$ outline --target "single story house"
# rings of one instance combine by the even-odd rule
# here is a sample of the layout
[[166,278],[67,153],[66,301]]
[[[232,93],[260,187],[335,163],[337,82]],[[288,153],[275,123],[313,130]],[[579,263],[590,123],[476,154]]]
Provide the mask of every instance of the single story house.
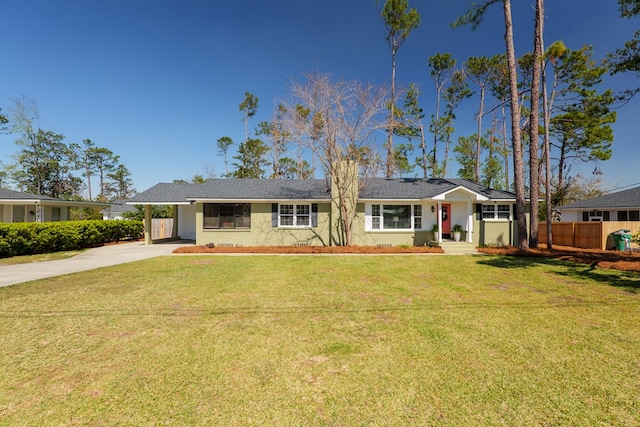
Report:
[[[420,246],[450,238],[452,227],[457,224],[463,226],[462,240],[477,245],[512,245],[516,238],[515,207],[515,195],[511,192],[496,190],[465,179],[356,178],[350,187],[358,189],[348,211],[341,210],[341,197],[335,180],[327,179],[300,180],[290,179],[210,179],[201,184],[183,183],[160,183],[128,200],[128,204],[145,205],[145,230],[150,230],[152,204],[172,205],[174,214],[174,237],[192,240],[198,245],[277,246],[308,245],[313,246],[344,245],[344,216],[347,211],[353,244],[369,246],[388,245],[409,245]],[[433,228],[435,224],[443,232],[434,237]],[[150,233],[146,233],[146,244],[152,243]]]
[[602,196],[557,207],[556,210],[561,211],[561,221],[566,222],[595,221],[640,221],[640,187],[633,188],[608,194]]
[[71,219],[71,210],[75,208],[101,208],[105,207],[105,203],[86,201],[74,201],[64,200],[46,196],[0,188],[0,222],[10,223],[19,222],[36,222],[65,221]]
[[124,219],[124,214],[128,212],[132,212],[136,210],[134,206],[126,204],[127,200],[125,199],[117,199],[109,204],[109,206],[102,210],[103,218],[104,220],[115,219]]

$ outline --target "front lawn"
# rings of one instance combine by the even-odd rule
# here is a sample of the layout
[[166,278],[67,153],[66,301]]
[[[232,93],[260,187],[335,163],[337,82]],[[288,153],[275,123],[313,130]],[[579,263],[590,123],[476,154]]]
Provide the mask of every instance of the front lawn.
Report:
[[0,425],[93,425],[116,426],[165,425],[279,426],[426,425],[640,425],[640,275],[565,263],[554,259],[471,256],[169,256],[0,289]]

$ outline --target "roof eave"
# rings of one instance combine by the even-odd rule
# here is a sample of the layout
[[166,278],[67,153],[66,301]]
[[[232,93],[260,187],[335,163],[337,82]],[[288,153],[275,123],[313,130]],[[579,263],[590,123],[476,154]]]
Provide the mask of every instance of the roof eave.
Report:
[[229,203],[233,202],[242,203],[259,203],[282,202],[297,202],[301,201],[311,203],[315,203],[330,202],[330,198],[279,198],[257,199],[253,199],[245,198],[247,199],[229,198],[193,198],[191,202],[200,203]]
[[476,201],[481,201],[496,200],[477,192],[470,189],[464,186],[458,185],[458,186],[436,195],[432,196],[431,199],[436,200],[446,200],[446,196],[451,193],[456,191],[461,190],[470,194],[474,196]]
[[126,205],[189,205],[194,203],[191,201],[128,201],[127,200]]

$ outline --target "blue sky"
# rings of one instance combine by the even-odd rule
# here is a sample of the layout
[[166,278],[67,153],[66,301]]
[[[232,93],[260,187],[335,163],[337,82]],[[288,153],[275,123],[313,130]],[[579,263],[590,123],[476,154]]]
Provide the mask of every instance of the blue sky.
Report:
[[[216,153],[216,139],[227,134],[239,143],[245,133],[238,106],[247,90],[260,98],[258,113],[249,126],[270,118],[275,100],[286,95],[289,81],[305,72],[328,72],[339,78],[384,84],[390,81],[390,54],[380,13],[381,5],[372,0],[281,0],[268,2],[260,0],[211,1],[203,0],[0,0],[0,40],[3,47],[0,56],[0,106],[6,113],[10,108],[9,97],[29,96],[38,102],[41,128],[64,134],[67,142],[79,142],[87,138],[121,156],[121,162],[128,167],[139,192],[157,183],[190,178],[197,173],[224,173],[224,162]],[[420,101],[429,116],[436,101],[426,59],[436,53],[449,52],[461,62],[471,56],[493,55],[504,52],[502,9],[495,6],[479,29],[451,29],[449,24],[466,11],[471,1],[428,2],[424,0],[409,0],[422,15],[422,23],[401,48],[398,57],[397,80],[399,84],[418,83],[424,92]],[[575,50],[586,44],[593,46],[596,59],[622,45],[640,25],[640,19],[621,20],[615,0],[547,1],[545,43],[561,40]],[[636,99],[618,111],[612,159],[601,164],[604,181],[613,187],[640,183],[638,136],[640,132],[640,99]],[[517,54],[531,50],[533,0],[513,2]],[[460,107],[454,138],[475,133],[473,116],[478,104],[477,97]],[[0,135],[0,161],[7,165],[16,151],[13,135]],[[607,87],[618,89],[640,84],[635,78],[618,76],[606,80]],[[593,166],[573,170],[590,175]]]

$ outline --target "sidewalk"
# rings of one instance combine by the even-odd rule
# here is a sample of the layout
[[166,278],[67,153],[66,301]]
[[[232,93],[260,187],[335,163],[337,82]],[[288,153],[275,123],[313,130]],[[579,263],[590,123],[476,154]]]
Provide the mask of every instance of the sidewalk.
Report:
[[69,259],[22,264],[0,266],[0,287],[51,277],[136,261],[170,254],[178,247],[192,244],[192,242],[182,241],[145,245],[144,242],[137,241],[129,243],[123,243],[93,248]]

